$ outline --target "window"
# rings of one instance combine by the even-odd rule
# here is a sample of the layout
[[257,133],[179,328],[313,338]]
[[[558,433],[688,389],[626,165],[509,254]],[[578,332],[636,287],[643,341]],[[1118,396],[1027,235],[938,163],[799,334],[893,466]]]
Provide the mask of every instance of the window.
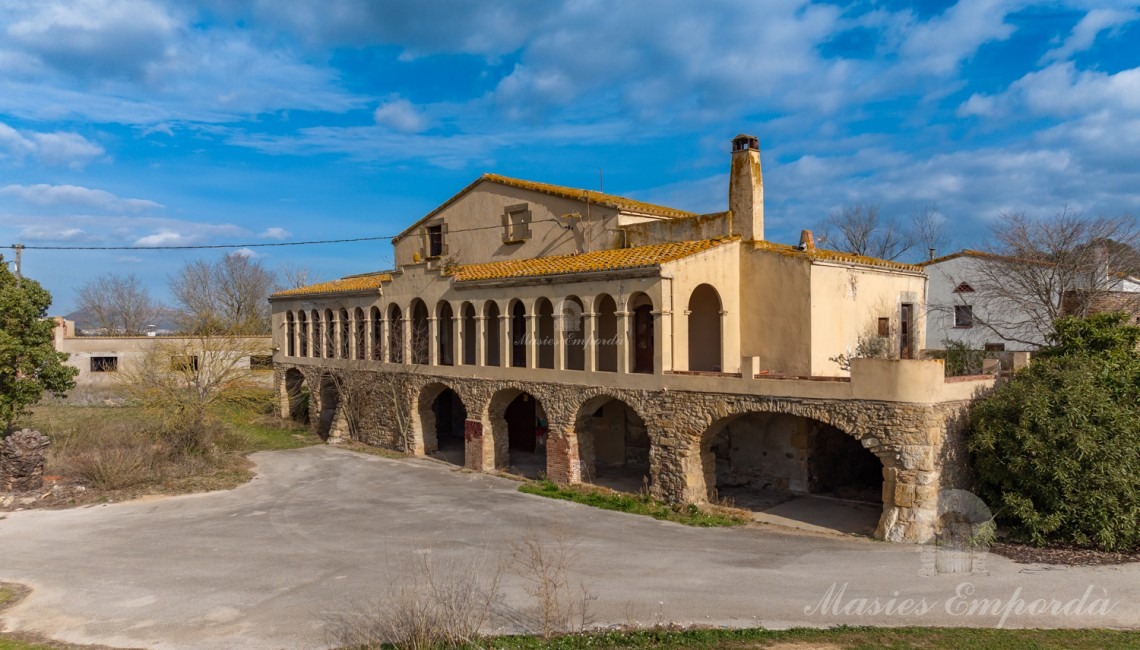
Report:
[[428,257],[440,257],[443,253],[443,227],[441,223],[440,225],[428,226]]
[[880,337],[888,337],[890,334],[890,319],[887,317],[880,317],[877,322],[877,335]]
[[956,305],[954,313],[954,327],[961,328],[969,328],[973,326],[973,320],[972,307],[969,305]]
[[111,356],[90,357],[90,372],[117,372],[117,357]]
[[249,359],[249,366],[251,370],[272,370],[273,364],[272,355],[251,355]]
[[984,351],[989,352],[1001,352],[1005,351],[1005,343],[985,343],[984,346]]
[[531,234],[529,227],[532,219],[532,214],[526,203],[506,207],[502,218],[504,243],[520,243],[530,238]]
[[961,282],[953,291],[953,293],[967,293],[975,291],[972,286],[965,282]]
[[178,355],[171,358],[171,370],[178,372],[198,372],[199,360],[197,355]]

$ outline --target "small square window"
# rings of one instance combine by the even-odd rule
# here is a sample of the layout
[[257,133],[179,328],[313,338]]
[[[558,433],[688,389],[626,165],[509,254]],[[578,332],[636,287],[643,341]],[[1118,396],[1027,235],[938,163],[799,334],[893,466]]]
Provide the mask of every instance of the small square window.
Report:
[[90,372],[117,372],[117,357],[113,356],[90,357]]
[[877,335],[880,337],[888,337],[890,333],[890,319],[886,317],[878,318],[877,329]]
[[973,318],[972,307],[969,305],[959,305],[954,307],[954,327],[961,328],[969,328],[973,326]]
[[503,229],[503,243],[519,243],[525,241],[531,237],[530,225],[532,218],[532,214],[526,203],[506,207],[502,216]]

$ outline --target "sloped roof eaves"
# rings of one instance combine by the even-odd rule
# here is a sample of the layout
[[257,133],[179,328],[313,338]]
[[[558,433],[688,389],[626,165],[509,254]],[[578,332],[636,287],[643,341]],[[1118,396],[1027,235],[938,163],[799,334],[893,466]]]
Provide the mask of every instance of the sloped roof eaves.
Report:
[[886,269],[920,274],[924,273],[924,268],[920,265],[902,263],[870,257],[821,249],[802,250],[794,246],[765,241],[758,241],[754,243],[757,250],[765,250],[791,256],[804,257],[813,261],[830,262],[874,267]]
[[271,295],[270,299],[284,299],[305,296],[362,293],[369,293],[377,291],[384,282],[391,282],[392,276],[388,273],[349,276],[335,280],[277,292]]
[[964,250],[918,263],[917,266],[924,267],[930,266],[962,257],[971,257],[987,259],[1001,259],[1000,256],[969,249]]
[[634,269],[658,268],[663,264],[709,250],[734,239],[718,239],[678,242],[622,249],[612,249],[587,253],[521,260],[513,260],[461,266],[455,270],[454,279],[458,283],[581,275],[623,271]]

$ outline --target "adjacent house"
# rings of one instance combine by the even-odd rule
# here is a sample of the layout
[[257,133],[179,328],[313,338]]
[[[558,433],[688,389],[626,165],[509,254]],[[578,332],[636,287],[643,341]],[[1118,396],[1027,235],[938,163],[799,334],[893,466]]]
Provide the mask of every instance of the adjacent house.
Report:
[[[418,454],[434,454],[476,471],[540,472],[559,483],[595,482],[635,490],[646,486],[659,498],[682,503],[770,491],[818,493],[883,503],[877,536],[894,541],[925,541],[932,534],[939,490],[962,484],[959,413],[991,379],[945,380],[941,361],[917,360],[925,333],[926,276],[922,267],[816,249],[808,230],[792,245],[764,238],[764,195],[758,138],[744,134],[733,139],[726,211],[698,214],[599,192],[486,174],[410,225],[393,240],[396,267],[277,293],[272,296],[276,379],[281,416],[305,419],[323,438],[349,438]],[[856,358],[871,344],[887,358]]]

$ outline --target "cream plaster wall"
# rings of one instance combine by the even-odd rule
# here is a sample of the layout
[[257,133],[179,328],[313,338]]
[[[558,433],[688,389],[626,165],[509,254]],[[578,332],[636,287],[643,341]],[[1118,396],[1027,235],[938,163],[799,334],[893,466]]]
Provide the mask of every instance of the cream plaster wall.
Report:
[[671,278],[672,302],[672,334],[671,341],[673,366],[674,370],[689,370],[689,319],[686,313],[692,293],[701,284],[710,284],[719,294],[722,312],[721,327],[722,372],[740,372],[741,305],[739,287],[741,283],[740,242],[733,241],[685,258],[664,264],[662,270],[664,276]]
[[760,369],[788,375],[809,375],[811,370],[810,362],[811,348],[810,325],[813,316],[810,310],[811,264],[806,258],[753,249],[745,242],[740,263],[740,279],[737,283],[737,292],[740,309],[740,354],[759,358]]

